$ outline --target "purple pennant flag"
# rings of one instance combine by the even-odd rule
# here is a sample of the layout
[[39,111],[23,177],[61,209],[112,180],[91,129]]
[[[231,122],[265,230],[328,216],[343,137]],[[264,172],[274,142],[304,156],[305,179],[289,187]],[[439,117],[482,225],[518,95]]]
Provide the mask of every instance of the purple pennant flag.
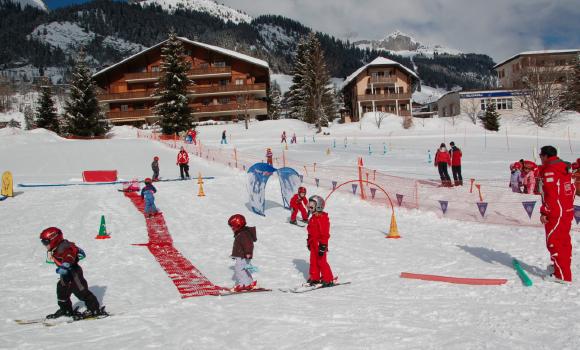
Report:
[[403,205],[402,204],[403,198],[404,196],[401,194],[396,194],[397,201],[399,206]]
[[488,203],[486,202],[477,202],[478,209],[482,217],[483,219],[485,214],[485,213],[487,209]]
[[373,200],[374,200],[376,193],[376,188],[370,188],[371,196]]
[[574,217],[576,221],[577,224],[580,223],[580,206],[574,205]]
[[317,178],[315,178],[315,182],[317,187],[319,187],[319,179]]
[[356,194],[357,188],[358,185],[356,184],[352,184],[352,188],[353,194]]
[[303,181],[303,175],[299,175],[299,177],[302,184]]
[[531,219],[536,202],[534,201],[523,201],[522,204],[524,208],[530,219]]
[[337,182],[336,181],[332,181],[333,190],[335,190],[337,185]]
[[443,214],[445,214],[448,208],[448,201],[439,200],[439,201]]

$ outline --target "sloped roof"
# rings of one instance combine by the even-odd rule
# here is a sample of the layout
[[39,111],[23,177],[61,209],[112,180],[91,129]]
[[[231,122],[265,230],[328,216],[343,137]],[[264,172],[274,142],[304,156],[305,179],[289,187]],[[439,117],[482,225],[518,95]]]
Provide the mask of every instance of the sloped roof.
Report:
[[[266,68],[270,68],[268,62],[231,50],[208,44],[195,41],[182,37],[176,37],[181,41],[197,46],[205,48],[209,50],[221,53],[227,56],[233,57],[247,62],[256,65]],[[115,68],[125,63],[158,47],[163,45],[167,40],[161,42],[138,53],[124,59],[117,63],[107,67],[93,74],[93,78],[99,75]]]
[[390,59],[382,57],[378,57],[366,65],[358,69],[353,73],[347,77],[343,83],[342,87],[344,88],[346,86],[352,81],[361,73],[368,68],[372,66],[383,66],[387,65],[399,67],[417,79],[419,79],[418,75],[414,71],[399,63]]
[[545,50],[527,51],[519,53],[497,64],[493,67],[495,69],[500,66],[505,64],[512,60],[513,60],[521,56],[530,55],[552,54],[557,54],[576,53],[580,53],[580,49],[564,49],[560,50]]

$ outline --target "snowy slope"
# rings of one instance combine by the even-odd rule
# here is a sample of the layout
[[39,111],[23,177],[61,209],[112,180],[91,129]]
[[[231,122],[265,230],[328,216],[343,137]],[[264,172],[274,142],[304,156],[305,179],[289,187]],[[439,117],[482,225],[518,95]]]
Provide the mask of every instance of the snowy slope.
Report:
[[253,20],[250,16],[243,12],[218,3],[212,0],[146,0],[138,2],[143,6],[156,5],[171,13],[178,9],[184,9],[201,12],[205,12],[209,14],[220,18],[227,23],[229,21],[237,24],[242,22],[249,23]]
[[[181,300],[173,284],[146,248],[131,245],[147,241],[144,217],[114,187],[98,186],[79,188],[17,189],[21,194],[0,203],[0,218],[5,218],[0,235],[0,279],[10,282],[0,284],[2,319],[0,323],[0,348],[15,349],[125,349],[148,348],[187,349],[493,349],[579,349],[580,292],[576,281],[571,287],[541,281],[548,260],[543,230],[444,220],[432,213],[399,209],[397,217],[402,240],[385,240],[384,235],[388,223],[384,207],[361,202],[357,197],[346,194],[334,194],[327,207],[332,222],[329,261],[336,276],[353,284],[299,295],[274,292],[225,297],[201,297]],[[230,214],[242,212],[258,230],[254,263],[261,271],[255,275],[260,285],[276,289],[298,285],[306,278],[308,267],[305,230],[284,223],[289,213],[282,208],[277,179],[271,179],[268,186],[266,218],[251,214],[246,206],[246,174],[192,157],[192,172],[217,177],[203,185],[207,196],[200,199],[194,182],[159,183],[155,201],[165,216],[175,247],[214,283],[227,286],[233,285],[230,254],[233,237],[226,221]],[[14,133],[8,129],[0,130],[0,171],[13,170],[16,182],[65,181],[79,177],[82,169],[118,169],[122,178],[150,176],[150,158],[160,156],[161,176],[176,177],[175,150],[152,141],[132,138],[132,128],[115,128],[116,139],[72,142],[42,130]],[[115,316],[102,320],[75,323],[53,327],[15,325],[13,319],[38,317],[56,310],[54,266],[45,264],[45,252],[37,237],[41,229],[54,224],[87,252],[87,258],[81,262],[91,289]],[[427,145],[443,139],[441,119],[421,132],[417,130],[402,135],[392,123],[375,132],[370,123],[333,126],[329,137],[292,146],[288,155],[307,161],[319,161],[332,139],[339,136],[359,139],[349,150],[334,153],[323,161],[350,165],[365,149],[367,141],[383,142],[390,133],[395,133],[389,155],[364,158],[394,169],[414,168],[419,172],[434,172],[433,166],[419,161]],[[310,136],[313,130],[298,121],[283,120],[251,124],[248,132],[240,125],[200,127],[200,138],[205,144],[218,146],[220,132],[225,128],[233,137],[225,152],[233,148],[261,155],[266,145],[277,146],[281,130]],[[464,150],[467,171],[488,173],[488,168],[504,171],[507,163],[527,151],[537,138],[531,129],[520,131],[517,144],[507,153],[502,135],[487,138],[488,153],[482,162],[483,149],[475,129],[470,130]],[[507,278],[508,284],[497,287],[464,286],[399,279],[402,271],[466,277]],[[532,288],[524,288],[511,267],[511,257],[519,258],[535,283]],[[102,241],[94,239],[101,215],[105,215],[113,239]],[[575,150],[580,148],[578,123],[573,123]],[[558,141],[556,127],[549,138],[540,134],[540,142]],[[326,195],[328,191],[308,185],[308,194]],[[579,237],[574,235],[574,255],[578,254]],[[579,272],[580,264],[575,258],[572,269]],[[464,125],[453,132],[462,134]]]
[[23,8],[26,6],[34,7],[44,11],[48,12],[48,8],[44,2],[43,0],[6,0],[18,4],[20,4],[20,7]]
[[412,36],[397,30],[380,40],[361,40],[353,42],[354,45],[362,49],[369,49],[389,51],[395,54],[405,56],[412,56],[420,54],[431,57],[436,53],[444,53],[453,55],[457,55],[463,53],[459,50],[445,47],[440,45],[424,44],[419,41]]

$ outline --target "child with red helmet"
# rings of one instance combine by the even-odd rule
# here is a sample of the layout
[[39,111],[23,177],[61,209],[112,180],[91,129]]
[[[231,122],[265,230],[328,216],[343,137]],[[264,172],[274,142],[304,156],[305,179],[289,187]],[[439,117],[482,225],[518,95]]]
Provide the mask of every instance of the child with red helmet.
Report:
[[157,156],[155,156],[151,165],[152,170],[153,172],[152,181],[159,181],[159,157]]
[[291,224],[297,224],[296,220],[298,212],[300,212],[302,217],[302,222],[308,222],[308,213],[307,208],[308,204],[308,200],[306,197],[306,188],[302,186],[298,188],[298,193],[294,195],[291,199],[290,204],[291,212],[292,210],[290,221]]
[[158,212],[157,207],[156,209],[155,202],[154,193],[156,193],[156,188],[152,185],[152,181],[149,177],[144,180],[145,186],[141,191],[141,197],[145,200],[145,204],[144,213],[147,217],[151,217]]
[[240,214],[235,214],[229,218],[228,223],[234,234],[234,240],[231,257],[235,260],[234,273],[234,277],[236,284],[232,291],[239,292],[252,289],[256,287],[256,281],[253,280],[251,273],[255,271],[255,267],[251,265],[251,259],[253,258],[254,242],[257,242],[256,227],[247,227],[245,217]]
[[[46,248],[51,259],[57,266],[56,273],[61,276],[57,284],[57,297],[59,308],[55,313],[47,315],[46,318],[57,318],[63,316],[67,316],[79,319],[90,316],[107,315],[103,308],[101,308],[97,299],[93,293],[88,289],[88,284],[83,275],[83,271],[78,262],[86,256],[85,252],[74,243],[64,239],[62,231],[55,227],[49,227],[42,231],[40,235],[40,239],[42,243]],[[82,314],[73,309],[70,297],[73,293],[77,298],[85,303],[87,310]]]
[[273,166],[273,154],[271,148],[267,148],[266,153],[267,164]]
[[521,164],[520,162],[516,162],[510,165],[511,176],[510,179],[510,186],[512,190],[512,192],[521,193]]
[[328,215],[324,210],[325,203],[323,198],[316,195],[310,197],[308,205],[309,212],[313,214],[307,225],[308,236],[307,241],[307,247],[310,252],[310,263],[308,284],[313,285],[322,283],[322,287],[330,287],[334,285],[334,278],[330,267],[327,261],[328,243],[330,236],[330,224]]

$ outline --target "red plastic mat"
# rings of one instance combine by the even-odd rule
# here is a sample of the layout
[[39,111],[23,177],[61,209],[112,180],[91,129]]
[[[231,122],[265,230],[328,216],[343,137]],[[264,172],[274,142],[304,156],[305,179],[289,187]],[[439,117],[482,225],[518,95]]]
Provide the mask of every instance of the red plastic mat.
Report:
[[87,170],[82,173],[84,182],[110,182],[117,181],[117,170],[95,170],[89,171]]

